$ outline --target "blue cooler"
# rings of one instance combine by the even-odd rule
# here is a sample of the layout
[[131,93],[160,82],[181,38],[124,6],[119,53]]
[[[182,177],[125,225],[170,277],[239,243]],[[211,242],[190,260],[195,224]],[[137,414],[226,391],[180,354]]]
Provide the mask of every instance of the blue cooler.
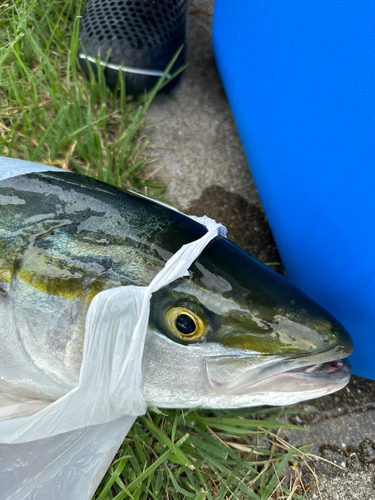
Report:
[[213,41],[216,60],[255,182],[289,279],[341,321],[355,342],[355,350],[350,359],[355,374],[375,379],[375,2],[362,0],[300,1],[277,0],[216,0],[213,23]]

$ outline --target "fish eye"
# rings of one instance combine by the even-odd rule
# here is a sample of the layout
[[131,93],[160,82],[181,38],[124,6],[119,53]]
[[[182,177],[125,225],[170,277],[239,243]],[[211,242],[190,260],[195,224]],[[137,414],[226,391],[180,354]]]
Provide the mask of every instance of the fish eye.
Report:
[[181,307],[173,307],[166,311],[165,316],[166,324],[169,330],[173,335],[186,340],[196,340],[202,337],[205,332],[205,326],[203,320],[196,314],[187,308]]

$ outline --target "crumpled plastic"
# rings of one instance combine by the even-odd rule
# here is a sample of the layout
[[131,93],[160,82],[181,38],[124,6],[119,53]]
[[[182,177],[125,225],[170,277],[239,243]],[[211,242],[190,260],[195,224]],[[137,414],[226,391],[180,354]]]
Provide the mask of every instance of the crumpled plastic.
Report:
[[[44,402],[19,400],[8,394],[0,394],[0,413],[10,418],[0,422],[0,500],[44,500],[48,498],[70,500],[90,500],[136,417],[146,412],[147,404],[141,392],[141,364],[150,308],[150,301],[152,293],[180,277],[188,275],[188,269],[209,242],[218,235],[226,236],[226,228],[207,217],[190,217],[207,227],[207,233],[199,239],[182,247],[166,264],[147,287],[120,287],[101,292],[92,299],[86,318],[83,358],[78,386],[54,402]],[[58,168],[6,158],[0,158],[0,180],[32,172],[62,171]]]

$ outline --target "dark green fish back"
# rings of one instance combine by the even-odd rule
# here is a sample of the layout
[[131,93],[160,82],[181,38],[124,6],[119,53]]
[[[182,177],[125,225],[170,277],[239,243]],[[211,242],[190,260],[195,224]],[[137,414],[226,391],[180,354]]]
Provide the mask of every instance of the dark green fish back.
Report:
[[13,276],[17,274],[20,279],[49,294],[72,298],[77,297],[90,299],[101,290],[122,285],[147,285],[162,267],[167,259],[183,245],[198,238],[206,232],[205,228],[184,216],[148,200],[86,177],[71,173],[50,173],[29,174],[15,177],[0,182],[0,282],[3,289],[9,287]]

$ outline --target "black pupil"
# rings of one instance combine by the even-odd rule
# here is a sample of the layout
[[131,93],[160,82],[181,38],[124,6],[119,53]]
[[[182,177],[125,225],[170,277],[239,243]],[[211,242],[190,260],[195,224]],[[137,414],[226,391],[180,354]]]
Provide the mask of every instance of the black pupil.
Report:
[[185,314],[182,314],[178,315],[175,321],[175,325],[177,329],[180,333],[184,335],[188,335],[194,333],[196,330],[196,325],[194,321],[189,315]]

